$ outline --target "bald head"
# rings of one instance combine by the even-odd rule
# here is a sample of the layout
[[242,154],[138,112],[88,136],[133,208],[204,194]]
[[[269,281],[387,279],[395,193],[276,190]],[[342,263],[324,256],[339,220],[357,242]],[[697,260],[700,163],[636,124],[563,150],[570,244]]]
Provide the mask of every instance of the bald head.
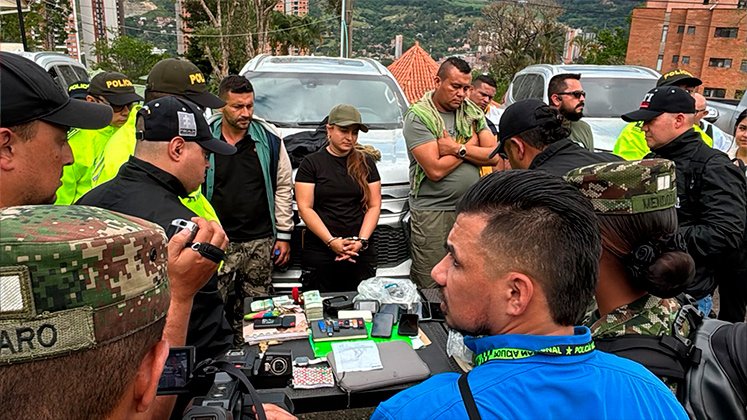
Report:
[[692,92],[691,95],[695,101],[695,106],[696,112],[693,116],[693,125],[699,124],[703,117],[707,116],[707,109],[706,111],[707,103],[706,98],[701,94],[696,92]]

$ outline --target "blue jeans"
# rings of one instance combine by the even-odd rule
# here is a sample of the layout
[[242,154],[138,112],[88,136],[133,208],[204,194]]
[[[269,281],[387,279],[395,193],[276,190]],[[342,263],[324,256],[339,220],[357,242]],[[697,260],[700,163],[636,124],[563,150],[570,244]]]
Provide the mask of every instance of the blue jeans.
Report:
[[704,315],[704,317],[708,317],[712,309],[713,304],[713,300],[711,295],[709,295],[697,301],[698,307],[698,308]]

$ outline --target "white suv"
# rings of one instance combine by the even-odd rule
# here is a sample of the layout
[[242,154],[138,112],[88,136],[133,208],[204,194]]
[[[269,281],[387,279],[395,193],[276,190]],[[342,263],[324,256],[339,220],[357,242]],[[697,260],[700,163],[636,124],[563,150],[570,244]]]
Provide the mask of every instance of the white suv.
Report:
[[548,65],[542,64],[529,66],[516,73],[507,91],[504,108],[521,99],[534,98],[548,102],[547,89],[551,78],[558,74],[568,73],[581,74],[581,84],[587,93],[583,120],[591,126],[593,132],[595,150],[612,151],[617,138],[626,124],[619,116],[639,108],[641,100],[648,91],[654,87],[660,75],[655,71],[645,67],[624,65],[607,66],[603,65]]
[[[311,131],[317,128],[332,107],[341,103],[353,104],[361,113],[363,121],[371,128],[367,133],[360,132],[359,143],[375,146],[383,155],[377,165],[382,183],[382,206],[380,219],[373,236],[378,256],[377,276],[408,278],[410,269],[408,210],[407,202],[409,191],[408,168],[409,162],[402,131],[404,114],[409,104],[392,74],[383,65],[372,59],[349,59],[325,57],[259,55],[247,63],[239,73],[252,81],[255,92],[255,114],[271,122],[278,127],[284,137],[303,131]],[[283,288],[295,286],[300,276],[301,243],[300,230],[305,228],[295,212],[296,226],[291,246],[291,260],[287,271],[274,271],[273,280],[276,287]]]

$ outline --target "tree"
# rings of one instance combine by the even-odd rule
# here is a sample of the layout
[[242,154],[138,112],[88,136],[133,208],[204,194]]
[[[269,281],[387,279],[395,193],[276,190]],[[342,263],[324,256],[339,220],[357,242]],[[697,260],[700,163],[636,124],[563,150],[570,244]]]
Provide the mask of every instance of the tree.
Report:
[[534,0],[530,2],[497,2],[489,4],[482,9],[482,16],[473,26],[469,35],[471,43],[480,47],[488,58],[491,73],[501,86],[507,86],[515,73],[528,65],[539,63],[557,63],[561,59],[565,34],[564,27],[557,21],[563,10],[554,0]]
[[[67,37],[66,23],[71,12],[69,2],[58,0],[47,0],[29,3],[29,12],[24,13],[24,23],[28,46],[30,51],[54,51],[57,46],[65,45]],[[20,43],[21,39],[17,13],[0,15],[0,39],[4,42],[15,42]]]
[[128,36],[120,36],[113,39],[110,44],[106,39],[98,40],[94,45],[94,53],[99,59],[93,68],[109,71],[115,71],[123,73],[129,78],[134,81],[138,80],[141,76],[147,75],[155,63],[166,57],[165,55],[152,53],[154,47],[151,43]]
[[308,51],[314,46],[322,42],[322,30],[318,20],[308,15],[304,16],[288,15],[278,12],[273,12],[272,19],[272,30],[269,34],[269,40],[273,54],[282,55],[287,55],[293,47],[303,51]]
[[586,51],[581,51],[580,57],[585,64],[596,64],[615,65],[624,64],[627,50],[628,36],[627,31],[623,28],[618,27],[613,29],[604,29],[599,32],[593,42],[588,47]]

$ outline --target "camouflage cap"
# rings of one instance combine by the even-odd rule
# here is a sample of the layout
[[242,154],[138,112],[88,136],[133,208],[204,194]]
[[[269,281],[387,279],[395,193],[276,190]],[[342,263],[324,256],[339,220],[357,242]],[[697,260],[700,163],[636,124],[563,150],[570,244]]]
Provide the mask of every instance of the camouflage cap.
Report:
[[144,328],[165,317],[169,306],[166,239],[163,230],[150,222],[97,208],[81,206],[50,206],[9,207],[0,210],[0,365],[58,356],[116,341]]
[[564,176],[565,180],[580,190],[583,195],[591,200],[595,212],[603,214],[630,214],[650,212],[674,207],[676,199],[675,166],[673,162],[665,159],[649,159],[638,161],[615,162],[591,165],[575,169]]

